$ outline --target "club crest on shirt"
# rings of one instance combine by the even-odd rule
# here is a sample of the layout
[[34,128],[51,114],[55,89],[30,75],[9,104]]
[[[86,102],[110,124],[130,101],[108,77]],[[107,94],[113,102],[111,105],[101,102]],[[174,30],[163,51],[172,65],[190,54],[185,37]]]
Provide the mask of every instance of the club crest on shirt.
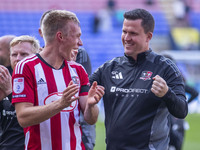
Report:
[[141,79],[145,81],[147,80],[151,80],[152,72],[150,71],[143,71],[140,78]]
[[[53,93],[47,96],[44,101],[44,105],[46,105],[52,103],[52,102],[57,100],[61,98],[62,96],[62,92],[57,92]],[[67,107],[62,110],[62,112],[70,112],[74,110],[78,103],[77,99],[76,101],[73,101],[70,106]]]
[[17,94],[22,93],[24,89],[24,78],[22,77],[18,78],[15,78],[13,81],[13,91]]
[[72,76],[72,79],[73,83],[79,85],[80,83],[80,81],[78,77],[76,76]]

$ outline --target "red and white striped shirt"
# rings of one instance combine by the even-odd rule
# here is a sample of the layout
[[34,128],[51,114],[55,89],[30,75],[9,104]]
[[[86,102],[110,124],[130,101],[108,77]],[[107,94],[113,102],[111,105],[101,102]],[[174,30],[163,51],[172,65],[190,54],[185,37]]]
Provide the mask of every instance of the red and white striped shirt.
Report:
[[[79,96],[83,96],[88,94],[89,84],[88,76],[86,72],[82,66],[74,62],[70,62],[64,61],[63,66],[57,70],[50,66],[43,60],[39,54],[27,58],[19,62],[15,68],[13,72],[13,94],[12,103],[27,102],[33,103],[35,107],[36,106],[40,106],[48,104],[60,98],[62,94],[62,92],[67,86],[72,79],[74,83],[79,84]],[[24,128],[25,136],[25,149],[32,150],[80,150],[85,149],[81,138],[82,134],[81,128],[79,122],[80,109],[79,100],[72,102],[72,105],[64,109],[58,114],[51,118],[37,125],[32,126]]]

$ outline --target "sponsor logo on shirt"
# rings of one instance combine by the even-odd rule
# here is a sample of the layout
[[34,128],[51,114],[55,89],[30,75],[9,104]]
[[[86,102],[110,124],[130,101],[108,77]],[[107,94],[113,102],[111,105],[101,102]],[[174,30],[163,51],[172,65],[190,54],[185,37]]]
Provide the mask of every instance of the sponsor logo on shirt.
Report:
[[43,78],[40,78],[37,82],[37,84],[46,84],[46,83]]
[[[62,96],[62,92],[57,92],[53,93],[47,96],[44,101],[44,105],[50,104],[51,103],[61,98]],[[76,101],[73,101],[70,106],[67,107],[62,110],[62,112],[70,112],[74,110],[78,103],[77,99]]]
[[127,89],[125,88],[120,88],[113,86],[112,86],[110,90],[110,92],[116,92],[129,93],[146,93],[149,91],[146,89],[132,88]]
[[148,90],[146,89],[132,88],[122,88],[114,86],[112,86],[110,90],[111,93],[115,93],[116,97],[127,97],[134,98],[138,98],[140,94],[147,94]]
[[123,79],[122,72],[114,71],[112,71],[111,74],[112,74],[112,78],[117,79]]
[[18,78],[15,78],[13,81],[13,91],[17,94],[22,93],[24,89],[24,78],[22,77]]
[[152,72],[150,71],[143,71],[140,78],[141,79],[145,81],[147,80],[151,80]]

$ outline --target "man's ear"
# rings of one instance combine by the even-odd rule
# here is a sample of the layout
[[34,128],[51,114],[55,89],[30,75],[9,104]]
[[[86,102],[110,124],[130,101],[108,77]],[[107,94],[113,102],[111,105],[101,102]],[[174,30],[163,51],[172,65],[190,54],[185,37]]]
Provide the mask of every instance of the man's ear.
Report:
[[62,32],[58,31],[56,34],[57,39],[60,41],[63,39]]
[[149,32],[145,35],[147,35],[147,38],[146,39],[148,43],[152,38],[153,34],[152,32]]
[[42,33],[41,28],[39,28],[38,31],[41,37],[43,38],[43,34]]

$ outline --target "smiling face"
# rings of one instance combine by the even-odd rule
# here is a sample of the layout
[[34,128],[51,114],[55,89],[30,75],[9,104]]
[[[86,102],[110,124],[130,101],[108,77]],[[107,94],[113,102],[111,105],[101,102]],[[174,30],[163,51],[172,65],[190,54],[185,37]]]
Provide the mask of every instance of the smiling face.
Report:
[[83,44],[80,38],[81,34],[81,30],[79,25],[75,22],[73,21],[71,21],[66,24],[66,28],[64,29],[65,33],[62,33],[62,48],[60,50],[60,55],[66,60],[71,60],[71,56],[72,50],[78,50],[79,46],[82,46]]
[[127,56],[131,56],[134,60],[137,60],[137,55],[140,53],[147,51],[149,48],[149,41],[150,41],[152,37],[152,33],[150,32],[146,33],[145,34],[144,29],[141,25],[142,20],[141,19],[131,20],[125,19],[123,23],[122,33],[121,37],[124,48],[124,51]]

